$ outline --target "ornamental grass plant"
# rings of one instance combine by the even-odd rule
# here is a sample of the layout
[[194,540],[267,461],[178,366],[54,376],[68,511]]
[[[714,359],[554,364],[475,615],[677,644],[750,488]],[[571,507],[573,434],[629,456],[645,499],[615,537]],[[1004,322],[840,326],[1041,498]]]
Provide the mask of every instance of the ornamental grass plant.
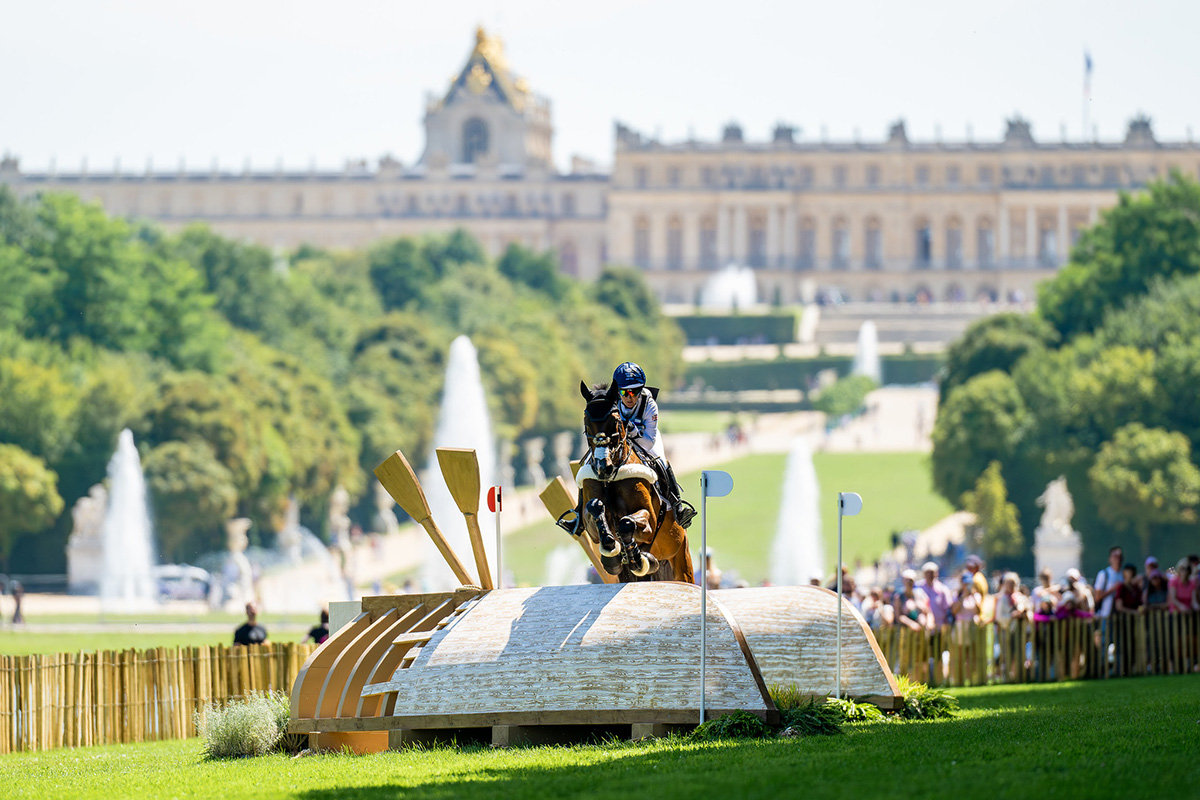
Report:
[[266,755],[285,743],[294,749],[294,737],[286,735],[290,711],[289,696],[279,691],[263,693],[253,693],[241,700],[235,700],[224,706],[210,703],[202,713],[198,712],[193,716],[197,731],[203,741],[203,751],[206,758],[215,759]]

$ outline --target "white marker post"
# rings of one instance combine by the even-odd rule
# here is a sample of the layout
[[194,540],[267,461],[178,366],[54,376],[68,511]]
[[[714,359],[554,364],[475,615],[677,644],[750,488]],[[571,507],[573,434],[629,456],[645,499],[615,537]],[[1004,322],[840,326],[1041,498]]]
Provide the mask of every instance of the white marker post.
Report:
[[843,596],[842,569],[843,554],[842,549],[842,517],[856,515],[860,513],[863,507],[862,496],[852,492],[838,492],[838,553],[836,571],[836,580],[838,600],[837,607],[836,650],[836,664],[835,668],[836,680],[835,698],[840,699],[841,681],[841,657],[842,611]]
[[700,674],[700,724],[705,722],[706,666],[707,568],[706,524],[707,520],[706,503],[708,496],[721,497],[728,495],[733,489],[733,478],[725,471],[703,470],[701,476],[701,514],[702,524],[701,559],[701,645]]
[[501,527],[500,514],[502,507],[502,492],[500,484],[489,488],[487,495],[487,503],[489,510],[495,513],[496,565],[496,576],[494,584],[495,588],[503,588],[502,581],[501,539]]

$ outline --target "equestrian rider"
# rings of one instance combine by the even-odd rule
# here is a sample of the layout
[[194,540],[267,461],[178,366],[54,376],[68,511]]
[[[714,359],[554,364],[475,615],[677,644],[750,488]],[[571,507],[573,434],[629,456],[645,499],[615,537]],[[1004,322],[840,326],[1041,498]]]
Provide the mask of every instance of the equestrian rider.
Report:
[[658,431],[658,409],[654,396],[655,392],[646,386],[645,374],[642,368],[634,362],[624,362],[613,372],[613,384],[619,392],[617,408],[627,428],[636,434],[635,441],[651,458],[649,464],[665,482],[664,495],[673,508],[676,521],[684,528],[688,528],[696,513],[695,508],[682,498],[680,489],[670,464],[665,459],[663,443]]

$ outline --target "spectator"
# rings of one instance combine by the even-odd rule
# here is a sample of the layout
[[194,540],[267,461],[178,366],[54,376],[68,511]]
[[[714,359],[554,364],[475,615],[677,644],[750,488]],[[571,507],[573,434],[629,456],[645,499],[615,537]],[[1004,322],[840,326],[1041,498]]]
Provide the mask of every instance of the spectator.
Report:
[[975,589],[981,598],[986,597],[989,593],[989,587],[987,579],[983,572],[983,565],[984,563],[980,557],[976,555],[969,555],[965,561],[966,570],[970,573]]
[[267,632],[264,627],[257,624],[257,608],[255,603],[249,601],[245,607],[247,621],[234,632],[234,646],[243,645],[260,644],[267,641]]
[[872,587],[864,600],[862,608],[864,620],[873,631],[877,631],[884,626],[889,626],[894,623],[894,613],[891,605],[882,600],[882,591],[877,587]]
[[1123,568],[1123,580],[1116,596],[1114,609],[1116,613],[1134,614],[1140,611],[1143,602],[1140,584],[1137,578],[1136,567],[1131,563],[1126,563]]
[[1033,618],[1035,622],[1046,622],[1053,621],[1057,618],[1055,612],[1055,600],[1051,595],[1046,595],[1041,598],[1034,607]]
[[1092,616],[1092,612],[1084,608],[1075,593],[1069,589],[1062,593],[1058,607],[1055,610],[1055,617],[1060,620],[1071,618],[1087,618]]
[[1093,616],[1095,609],[1095,604],[1093,595],[1090,589],[1084,581],[1079,570],[1075,568],[1069,568],[1065,577],[1065,591],[1071,591],[1075,596],[1075,601],[1078,608],[1087,612],[1087,616]]
[[955,597],[949,587],[938,578],[939,567],[935,562],[929,561],[924,564],[922,568],[924,580],[917,588],[925,595],[929,611],[928,621],[930,629],[939,629],[948,623]]
[[956,623],[979,623],[979,614],[982,603],[981,595],[977,588],[973,575],[970,571],[965,571],[961,577],[959,591],[952,605],[953,616]]
[[1147,570],[1143,592],[1143,604],[1147,611],[1166,610],[1169,606],[1169,587],[1166,576],[1155,566]]
[[1052,571],[1048,568],[1044,568],[1038,573],[1039,585],[1032,591],[1032,598],[1035,609],[1039,609],[1042,605],[1043,601],[1047,599],[1051,602],[1051,608],[1057,605],[1060,592],[1058,588],[1052,584]]
[[916,590],[915,585],[916,572],[910,569],[905,569],[902,574],[902,587],[897,593],[894,599],[895,618],[903,625],[913,630],[923,630],[929,626],[927,616],[928,612],[924,594]]
[[1168,607],[1172,612],[1187,613],[1197,609],[1197,594],[1192,579],[1192,569],[1187,557],[1180,559],[1176,566],[1175,573],[1168,581]]
[[24,595],[23,585],[18,581],[15,580],[10,583],[10,590],[15,605],[12,620],[13,625],[22,624],[25,622],[22,609],[22,602]]
[[322,644],[328,639],[329,633],[329,615],[328,610],[323,609],[320,613],[320,624],[309,631],[304,641],[306,643],[311,641],[317,644]]
[[1018,592],[1019,577],[1014,571],[1003,574],[995,608],[995,621],[1003,628],[1007,628],[1013,619],[1022,619],[1026,617],[1029,611],[1026,597]]
[[1121,567],[1123,559],[1123,552],[1121,546],[1115,546],[1110,549],[1108,556],[1108,565],[1097,574],[1094,584],[1095,589],[1094,600],[1096,604],[1096,617],[1105,618],[1110,616],[1114,607],[1116,597],[1123,582]]

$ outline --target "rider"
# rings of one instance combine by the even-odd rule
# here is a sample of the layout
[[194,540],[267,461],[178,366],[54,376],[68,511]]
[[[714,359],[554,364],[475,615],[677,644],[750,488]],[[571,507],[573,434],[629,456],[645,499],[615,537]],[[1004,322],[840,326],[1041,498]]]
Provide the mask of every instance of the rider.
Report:
[[652,390],[646,387],[645,373],[641,367],[633,362],[624,362],[615,369],[613,376],[613,385],[618,391],[619,398],[617,408],[625,424],[636,433],[635,442],[653,458],[651,465],[666,482],[664,494],[674,510],[676,521],[684,528],[689,527],[696,513],[695,508],[682,498],[680,489],[670,464],[665,459],[663,443],[658,431],[658,408]]

